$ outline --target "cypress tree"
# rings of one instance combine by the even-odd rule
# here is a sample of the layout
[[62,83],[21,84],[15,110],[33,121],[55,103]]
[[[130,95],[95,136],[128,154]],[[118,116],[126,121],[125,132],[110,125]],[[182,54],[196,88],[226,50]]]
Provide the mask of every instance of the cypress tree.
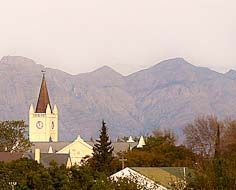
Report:
[[94,145],[93,152],[93,157],[94,169],[100,172],[104,172],[108,174],[111,168],[111,163],[113,159],[112,153],[114,148],[112,147],[111,142],[108,135],[107,130],[106,124],[103,119],[102,123],[102,127],[100,131],[100,135],[98,140],[96,140],[96,144]]

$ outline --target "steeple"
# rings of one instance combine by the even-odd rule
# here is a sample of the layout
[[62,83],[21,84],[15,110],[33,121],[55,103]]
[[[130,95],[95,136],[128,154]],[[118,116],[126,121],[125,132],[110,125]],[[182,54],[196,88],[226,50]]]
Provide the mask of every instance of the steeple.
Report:
[[50,110],[51,109],[50,101],[47,88],[45,76],[45,73],[43,73],[42,81],[39,95],[37,104],[36,109],[36,113],[46,113],[47,105],[49,105],[50,106]]
[[39,93],[37,105],[34,110],[34,108],[32,104],[30,107],[29,112],[29,138],[30,142],[58,142],[58,110],[56,106],[55,105],[53,110],[52,110],[48,93],[44,71],[41,72],[43,73],[41,85]]

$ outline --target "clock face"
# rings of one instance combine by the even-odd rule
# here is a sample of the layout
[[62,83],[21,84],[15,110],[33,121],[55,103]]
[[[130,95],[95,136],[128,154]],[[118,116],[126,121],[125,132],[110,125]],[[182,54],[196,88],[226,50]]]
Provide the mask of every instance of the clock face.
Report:
[[36,127],[39,129],[42,129],[43,127],[43,122],[39,121],[36,123]]

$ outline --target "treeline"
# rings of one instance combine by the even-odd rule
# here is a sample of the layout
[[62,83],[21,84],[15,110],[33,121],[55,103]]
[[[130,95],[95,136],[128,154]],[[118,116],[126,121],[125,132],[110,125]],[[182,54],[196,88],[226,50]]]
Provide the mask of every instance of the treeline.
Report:
[[146,146],[141,149],[135,149],[126,153],[125,156],[127,159],[127,166],[166,167],[187,167],[193,170],[192,175],[187,176],[185,189],[204,189],[231,190],[236,189],[236,121],[229,119],[221,121],[217,119],[217,117],[211,115],[209,116],[201,116],[197,118],[191,123],[188,124],[184,129],[185,140],[184,145],[176,145],[176,138],[172,131],[165,131],[155,130],[152,135],[146,138]]
[[[122,169],[120,158],[126,158],[125,166],[134,167],[189,167],[193,173],[185,178],[186,182],[183,189],[214,189],[219,190],[224,189],[228,190],[236,189],[236,121],[230,120],[221,121],[213,116],[202,116],[197,118],[191,123],[184,128],[185,140],[184,145],[177,145],[174,133],[170,131],[165,131],[155,130],[152,135],[145,137],[146,145],[141,149],[136,147],[130,151],[120,153],[117,157],[113,157],[113,148],[107,132],[107,128],[105,122],[103,122],[99,138],[95,143],[93,157],[89,159],[84,159],[83,166],[74,166],[68,170],[65,166],[59,166],[52,161],[50,168],[45,168],[40,164],[31,160],[23,159],[6,164],[0,163],[0,189],[10,189],[8,181],[17,181],[16,189],[110,189],[128,189],[143,189],[140,186],[126,179],[115,182],[107,178],[112,174]],[[28,142],[23,141],[26,146],[28,148]],[[9,148],[16,148],[10,145]],[[3,150],[5,146],[0,146]],[[174,188],[177,189],[178,185]]]
[[16,182],[15,189],[29,190],[33,189],[42,190],[89,190],[102,190],[100,189],[109,190],[115,189],[122,190],[130,190],[141,189],[136,184],[126,179],[120,180],[115,182],[110,180],[105,173],[92,170],[92,168],[88,166],[74,166],[68,169],[63,165],[59,166],[54,162],[52,162],[49,168],[45,168],[40,164],[33,160],[22,158],[22,159],[14,161],[10,163],[0,163],[0,189],[7,190],[11,190],[12,188],[9,182]]

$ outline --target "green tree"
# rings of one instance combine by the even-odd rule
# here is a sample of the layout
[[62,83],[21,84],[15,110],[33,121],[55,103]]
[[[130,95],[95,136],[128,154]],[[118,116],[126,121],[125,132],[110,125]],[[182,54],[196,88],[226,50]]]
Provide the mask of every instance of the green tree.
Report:
[[[49,190],[53,189],[51,178],[51,177],[48,171],[42,165],[37,163],[36,161],[27,159],[28,158],[23,158],[18,160],[3,164],[4,165],[0,166],[1,174],[0,173],[1,178],[5,179],[5,183],[9,183],[7,182],[12,181],[18,182],[17,183],[16,189],[32,189],[45,190]],[[5,188],[1,188],[0,189],[4,189]]]
[[70,185],[70,189],[79,190],[84,190],[91,189],[91,188],[95,182],[94,173],[93,169],[87,164],[85,164],[81,166],[76,165],[71,167],[69,173],[70,179],[69,177]]
[[50,163],[50,167],[48,169],[49,174],[51,177],[52,185],[55,189],[60,190],[69,190],[69,179],[68,172],[69,172],[65,165],[58,166],[58,165],[53,159]]
[[16,152],[20,152],[28,150],[30,148],[31,144],[28,139],[25,138],[25,132],[26,126],[24,121],[1,121],[0,124],[0,151]]
[[99,140],[96,140],[96,144],[94,145],[93,152],[92,164],[95,170],[99,172],[102,172],[109,173],[111,169],[111,165],[112,163],[113,157],[112,153],[114,148],[112,147],[111,142],[109,139],[109,137],[107,131],[106,123],[103,120],[102,123],[102,127],[100,131],[100,133]]
[[141,149],[137,148],[132,150],[125,153],[125,157],[127,160],[127,166],[128,166],[135,167],[133,166],[142,167],[165,167],[178,166],[187,167],[192,166],[195,162],[196,156],[193,152],[182,145],[176,145],[175,143],[175,139],[172,134],[171,136],[169,133],[164,133],[160,135],[154,134],[156,135],[152,136],[146,137],[146,145]]

